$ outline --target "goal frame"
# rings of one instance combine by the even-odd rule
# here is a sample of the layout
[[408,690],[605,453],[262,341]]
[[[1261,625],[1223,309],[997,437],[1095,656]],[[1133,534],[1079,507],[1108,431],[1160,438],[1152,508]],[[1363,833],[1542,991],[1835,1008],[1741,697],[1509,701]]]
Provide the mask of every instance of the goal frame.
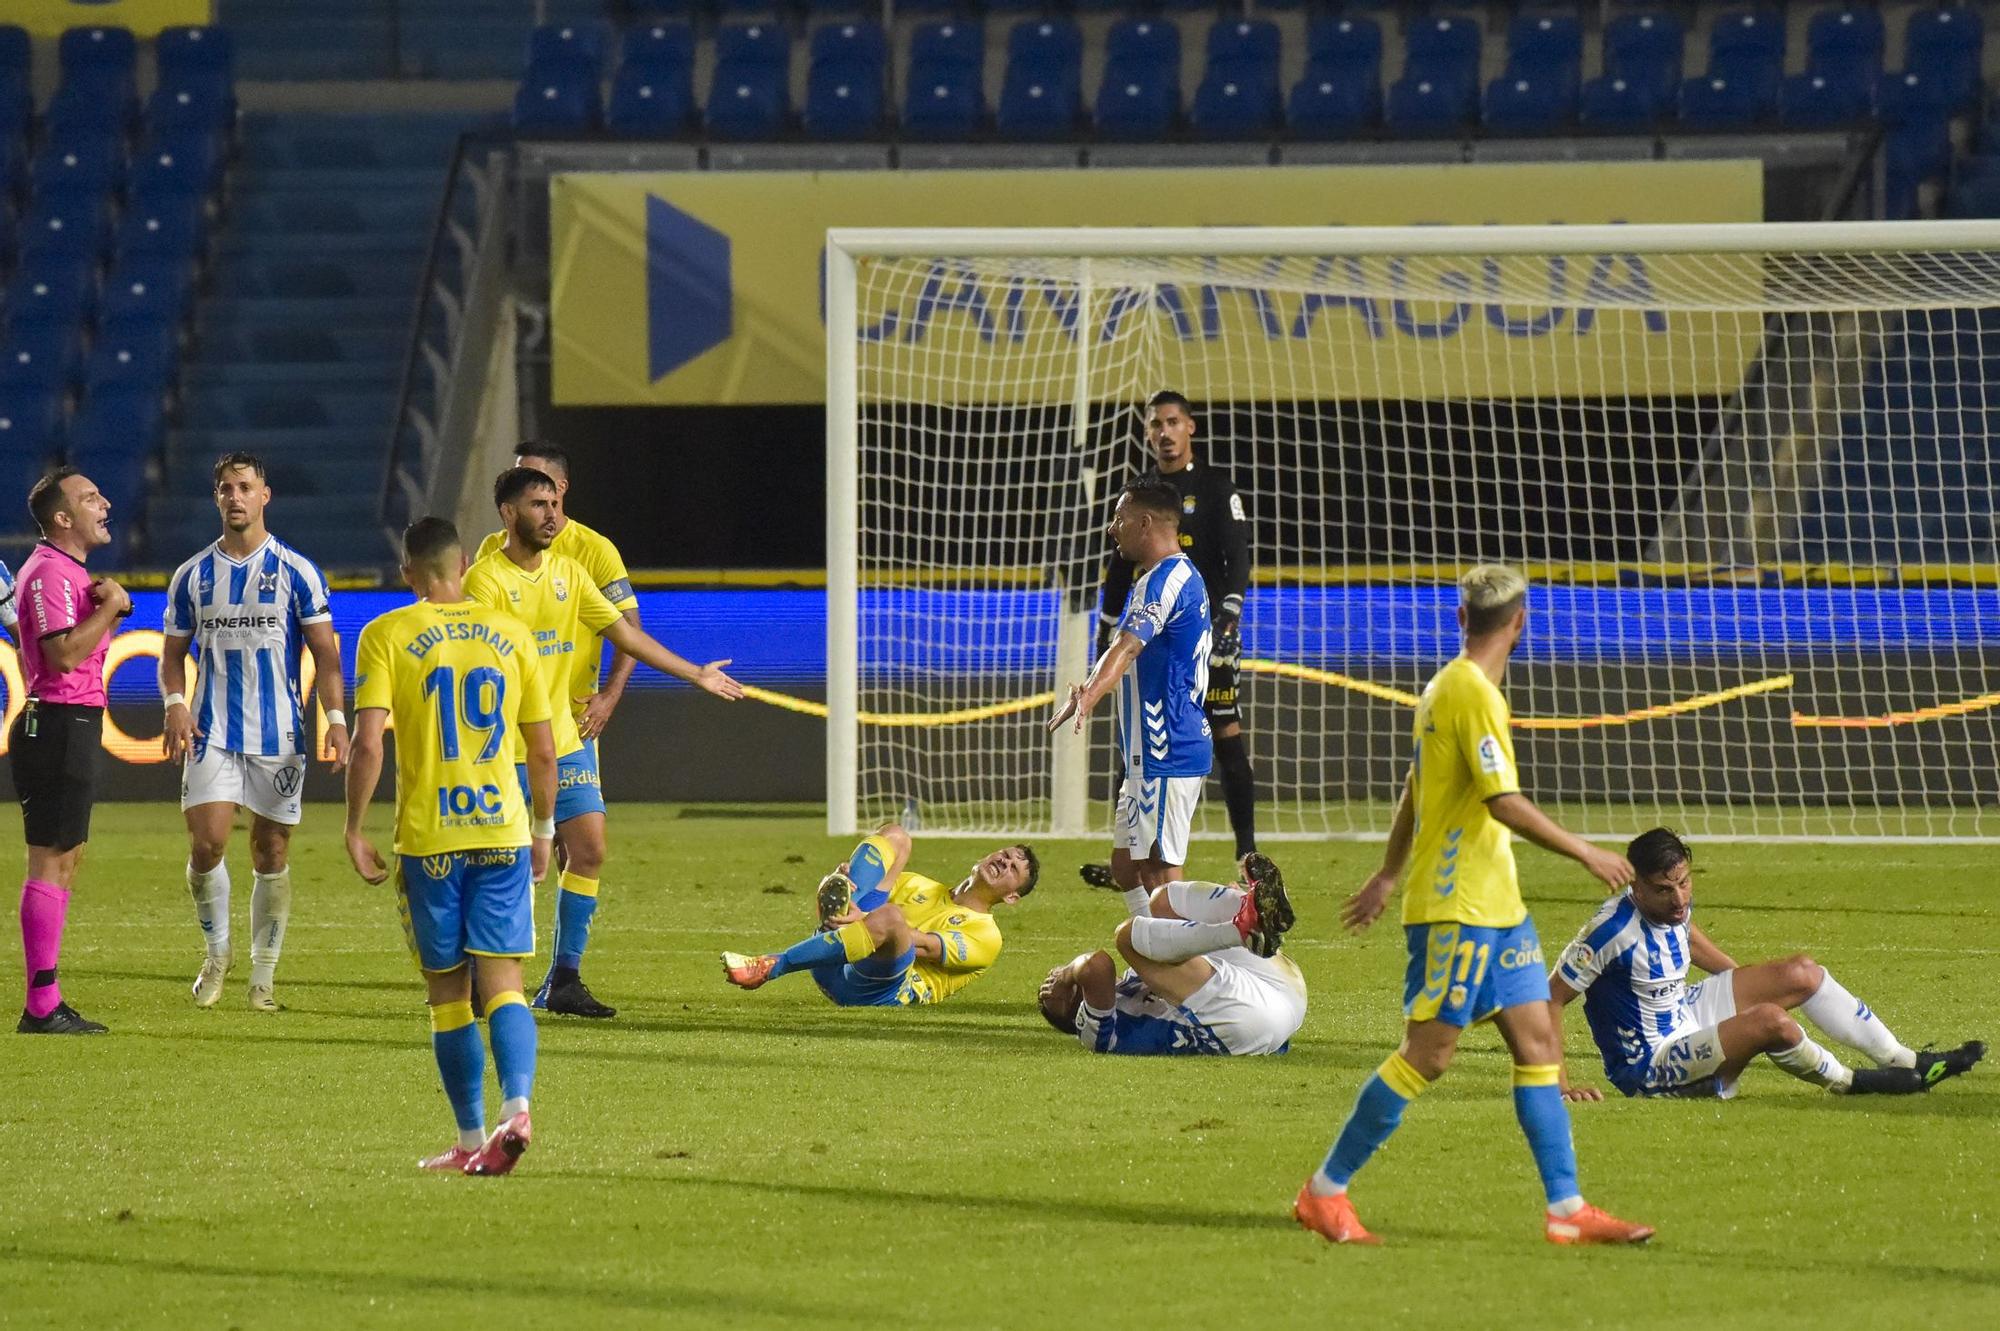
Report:
[[[1198,255],[1220,257],[1504,256],[1538,254],[1740,254],[1787,250],[1813,252],[2000,250],[2000,220],[1969,220],[1464,226],[1005,228],[829,228],[826,237],[824,273],[826,360],[827,831],[832,837],[858,834],[858,762],[860,743],[858,623],[860,452],[857,261],[864,258],[941,259],[1066,258],[1093,259]],[[1057,740],[1050,753],[1055,835],[1082,833],[1086,747]],[[1704,840],[2000,844],[2000,838],[1863,836],[1723,836]],[[1089,338],[1078,338],[1076,356],[1079,391],[1089,382]],[[1387,829],[1350,838],[1381,840]]]

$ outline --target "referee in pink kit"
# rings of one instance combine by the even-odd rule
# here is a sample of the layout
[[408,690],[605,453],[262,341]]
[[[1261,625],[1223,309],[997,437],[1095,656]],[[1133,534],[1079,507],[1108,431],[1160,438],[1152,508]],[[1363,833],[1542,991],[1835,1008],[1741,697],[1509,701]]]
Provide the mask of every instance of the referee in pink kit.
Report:
[[106,1026],[86,1019],[63,1001],[58,981],[59,953],[73,876],[89,830],[106,695],[103,667],[114,624],[133,609],[129,594],[111,578],[91,579],[84,562],[90,551],[109,543],[109,503],[86,477],[66,466],[41,479],[30,492],[27,505],[43,536],[17,575],[18,635],[27,700],[8,733],[12,775],[23,813],[28,866],[20,906],[27,1002],[16,1031],[25,1034],[75,1035],[105,1033]]

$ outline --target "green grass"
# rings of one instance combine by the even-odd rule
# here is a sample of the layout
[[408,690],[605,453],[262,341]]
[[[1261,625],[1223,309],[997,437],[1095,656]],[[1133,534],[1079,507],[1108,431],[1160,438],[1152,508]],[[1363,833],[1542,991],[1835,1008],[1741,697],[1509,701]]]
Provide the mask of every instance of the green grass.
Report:
[[[1287,1205],[1397,1033],[1401,942],[1392,924],[1356,940],[1339,935],[1334,908],[1373,864],[1378,846],[1300,844],[1280,848],[1303,917],[1293,946],[1314,991],[1308,1023],[1288,1057],[1238,1060],[1094,1060],[1043,1026],[1030,1001],[1047,967],[1109,937],[1116,903],[1075,884],[1073,867],[1096,846],[1045,844],[1043,889],[1003,920],[1010,946],[993,973],[935,1011],[833,1011],[803,977],[745,995],[722,985],[714,956],[724,946],[774,947],[806,932],[816,877],[844,851],[806,811],[724,816],[621,805],[589,972],[599,994],[623,1008],[616,1022],[544,1024],[533,1152],[507,1181],[421,1176],[411,1164],[450,1138],[420,994],[386,891],[365,887],[344,865],[332,807],[312,808],[295,856],[296,902],[275,1017],[243,1008],[248,864],[237,846],[239,968],[221,1008],[196,1013],[186,995],[200,947],[179,877],[185,849],[169,808],[102,807],[70,921],[65,990],[114,1034],[95,1041],[0,1039],[0,1323],[29,1326],[506,1325],[1113,1327],[1460,1325],[1990,1326],[2000,1302],[1999,1066],[1906,1102],[1839,1101],[1757,1066],[1734,1104],[1608,1102],[1577,1107],[1575,1131],[1587,1195],[1661,1231],[1643,1251],[1555,1251],[1539,1239],[1540,1193],[1509,1108],[1507,1061],[1490,1031],[1470,1034],[1458,1064],[1357,1182],[1356,1201],[1385,1248],[1337,1251],[1291,1226]],[[1742,960],[1809,948],[1912,1044],[1984,1035],[2000,1001],[2000,910],[1990,849],[1725,845],[1702,853],[1698,918]],[[1526,849],[1522,871],[1547,945],[1564,942],[1598,898],[1575,867]],[[948,877],[981,848],[955,840],[918,848],[918,867]],[[1193,869],[1223,874],[1225,848],[1202,843]],[[1600,1082],[1574,1019],[1569,1053]]]

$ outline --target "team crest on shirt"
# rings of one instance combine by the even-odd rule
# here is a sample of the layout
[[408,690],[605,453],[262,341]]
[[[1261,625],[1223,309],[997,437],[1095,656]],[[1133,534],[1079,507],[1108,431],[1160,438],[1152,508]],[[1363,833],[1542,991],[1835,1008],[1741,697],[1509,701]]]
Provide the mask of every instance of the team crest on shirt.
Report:
[[1183,496],[1182,503],[1183,514],[1192,514],[1196,511],[1197,503],[1196,497],[1192,495]]
[[275,595],[277,590],[278,578],[277,572],[262,572],[258,576],[258,590],[260,594],[268,594]]
[[421,861],[422,867],[427,876],[434,880],[441,881],[450,876],[453,866],[452,857],[447,854],[424,856]]
[[1448,991],[1448,1002],[1450,1006],[1457,1007],[1461,1006],[1467,1001],[1467,990],[1464,984],[1453,984]]
[[552,578],[551,583],[555,598],[559,601],[567,601],[568,591],[566,583],[560,576]]

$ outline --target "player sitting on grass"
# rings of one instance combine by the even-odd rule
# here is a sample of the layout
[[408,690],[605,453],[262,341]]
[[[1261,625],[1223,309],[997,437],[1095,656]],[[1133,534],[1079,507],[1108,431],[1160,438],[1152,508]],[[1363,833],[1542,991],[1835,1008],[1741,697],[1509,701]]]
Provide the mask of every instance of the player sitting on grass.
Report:
[[1151,894],[1150,914],[1126,919],[1115,932],[1116,949],[1132,969],[1121,981],[1111,955],[1101,949],[1051,970],[1041,987],[1037,1002],[1043,1016],[1058,1032],[1073,1034],[1089,1052],[1137,1055],[1255,1055],[1283,1053],[1305,1017],[1308,992],[1300,970],[1277,950],[1294,917],[1279,871],[1267,857],[1253,852],[1243,859],[1243,887],[1177,880]]
[[1013,904],[1034,890],[1040,864],[1028,845],[1011,845],[991,852],[954,888],[905,869],[912,845],[905,829],[890,823],[858,845],[847,864],[821,881],[816,900],[822,931],[774,955],[721,954],[726,980],[741,989],[755,989],[782,975],[808,970],[829,999],[840,1006],[909,1006],[940,1003],[982,975],[999,956],[1004,941],[991,913],[997,905]]
[[[1942,1079],[1964,1073],[1983,1057],[1985,1045],[1975,1041],[1945,1052],[1915,1052],[1901,1044],[1874,1013],[1806,954],[1740,968],[1692,922],[1691,849],[1674,832],[1657,827],[1632,840],[1625,853],[1636,874],[1631,888],[1601,908],[1563,952],[1550,976],[1551,1008],[1559,1025],[1563,1008],[1579,993],[1608,1078],[1625,1095],[1732,1098],[1742,1069],[1761,1054],[1795,1077],[1840,1094],[1905,1094],[1925,1091]],[[1799,1009],[1827,1036],[1870,1057],[1877,1067],[1852,1070],[1812,1039],[1788,1013]],[[1598,1090],[1565,1082],[1565,1099],[1601,1100]],[[1703,981],[1685,983],[1690,963],[1709,974]]]

